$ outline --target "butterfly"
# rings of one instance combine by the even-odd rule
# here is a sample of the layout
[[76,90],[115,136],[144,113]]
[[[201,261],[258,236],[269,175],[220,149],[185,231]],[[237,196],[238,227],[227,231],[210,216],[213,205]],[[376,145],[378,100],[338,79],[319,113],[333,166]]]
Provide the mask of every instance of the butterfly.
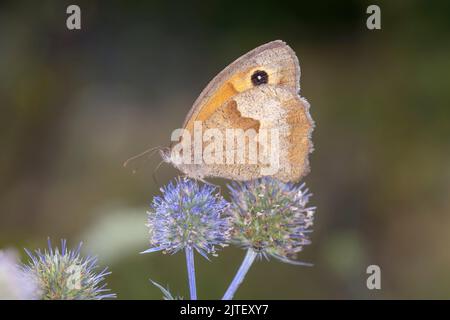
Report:
[[314,123],[309,112],[310,106],[306,99],[300,97],[300,70],[298,58],[295,53],[285,42],[278,40],[260,46],[245,54],[233,62],[212,79],[196,100],[186,117],[183,126],[172,133],[170,147],[160,151],[164,161],[171,164],[187,176],[204,181],[203,178],[216,177],[242,181],[255,179],[265,176],[271,176],[285,182],[294,182],[299,180],[309,172],[309,155],[314,148],[311,139]]

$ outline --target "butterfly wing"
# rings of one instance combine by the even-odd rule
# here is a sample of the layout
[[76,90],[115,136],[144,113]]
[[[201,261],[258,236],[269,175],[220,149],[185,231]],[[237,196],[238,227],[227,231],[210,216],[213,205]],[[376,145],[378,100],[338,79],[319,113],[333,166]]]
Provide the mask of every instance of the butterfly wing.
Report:
[[[308,172],[308,154],[313,150],[310,137],[313,126],[313,122],[309,114],[309,104],[298,95],[299,89],[300,70],[297,57],[291,48],[281,41],[273,41],[251,51],[235,61],[215,77],[203,91],[194,104],[184,123],[184,129],[194,138],[195,126],[200,123],[202,132],[214,132],[223,140],[217,144],[206,141],[201,142],[201,148],[205,154],[210,151],[211,158],[216,161],[207,162],[195,163],[195,144],[191,143],[192,149],[189,154],[190,163],[175,161],[168,155],[166,159],[187,175],[195,178],[220,177],[237,180],[248,180],[267,175],[272,175],[284,181],[297,181]],[[244,132],[244,144],[238,142],[239,137],[226,138],[228,129],[240,130]],[[262,134],[266,135],[266,146],[254,141],[262,138]],[[278,156],[278,164],[274,163],[270,157],[274,152]],[[173,146],[178,147],[186,140],[183,138]],[[249,132],[256,134],[245,135]],[[255,154],[256,160],[251,157]],[[275,131],[278,138],[276,142]],[[252,145],[255,150],[250,150]]]

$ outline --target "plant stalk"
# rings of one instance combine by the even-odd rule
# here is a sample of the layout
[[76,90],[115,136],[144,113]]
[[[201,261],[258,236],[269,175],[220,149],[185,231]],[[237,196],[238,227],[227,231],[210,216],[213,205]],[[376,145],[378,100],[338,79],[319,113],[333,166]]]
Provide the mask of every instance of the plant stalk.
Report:
[[186,259],[188,278],[189,285],[190,295],[191,300],[197,300],[196,282],[195,271],[194,256],[194,252],[192,247],[188,246],[185,250],[186,255]]
[[223,297],[222,300],[232,300],[234,295],[239,287],[240,285],[243,281],[247,273],[254,261],[257,255],[257,254],[254,250],[250,249],[248,249],[248,250],[245,257],[234,278]]

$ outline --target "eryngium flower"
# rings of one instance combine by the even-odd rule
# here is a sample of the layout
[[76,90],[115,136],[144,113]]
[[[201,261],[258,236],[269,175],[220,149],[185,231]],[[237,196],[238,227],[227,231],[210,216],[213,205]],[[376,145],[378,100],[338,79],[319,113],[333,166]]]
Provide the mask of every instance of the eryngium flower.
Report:
[[11,251],[0,251],[0,300],[34,300],[39,299],[40,295],[39,289],[35,278],[23,272],[18,264],[16,254]]
[[229,211],[234,218],[233,241],[247,249],[251,249],[265,257],[271,256],[284,262],[299,263],[294,260],[304,245],[311,244],[307,234],[313,231],[308,229],[313,225],[313,218],[315,207],[307,207],[308,200],[311,195],[303,184],[299,186],[289,183],[284,183],[272,178],[267,177],[259,179],[240,183],[234,182],[228,186],[232,199]]
[[171,182],[165,187],[161,188],[162,195],[155,197],[148,212],[148,221],[146,225],[149,227],[150,248],[143,253],[161,251],[173,254],[188,247],[194,248],[205,257],[209,254],[216,255],[216,248],[226,246],[230,236],[231,225],[229,217],[223,216],[228,204],[216,191],[215,187],[206,184],[200,185],[197,181],[185,178],[177,178],[175,183]]
[[80,256],[81,242],[75,250],[67,250],[65,239],[61,241],[61,252],[57,246],[54,250],[49,239],[48,244],[48,250],[37,250],[33,253],[25,249],[31,260],[29,263],[22,266],[24,272],[37,279],[42,295],[42,300],[99,300],[109,298],[115,298],[117,295],[108,293],[109,289],[106,289],[106,283],[102,283],[107,275],[111,273],[106,268],[97,273],[97,258],[88,256],[84,257]]

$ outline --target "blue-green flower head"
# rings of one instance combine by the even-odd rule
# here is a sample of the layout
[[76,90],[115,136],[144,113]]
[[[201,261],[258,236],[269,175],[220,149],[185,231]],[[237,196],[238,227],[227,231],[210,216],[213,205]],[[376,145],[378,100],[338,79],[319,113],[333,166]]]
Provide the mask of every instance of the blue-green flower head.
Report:
[[106,288],[105,277],[111,273],[105,268],[98,273],[97,259],[94,257],[82,257],[80,251],[82,243],[74,250],[67,250],[66,241],[62,240],[60,249],[57,247],[53,249],[50,240],[48,242],[48,249],[43,251],[37,250],[33,253],[25,249],[30,259],[29,263],[22,265],[22,270],[26,273],[36,278],[41,292],[41,298],[44,300],[100,300],[110,298],[116,298],[115,294],[108,293],[110,290]]
[[150,248],[143,253],[161,251],[173,254],[188,247],[194,248],[207,259],[208,254],[216,255],[216,249],[226,246],[230,238],[231,225],[230,218],[224,215],[228,204],[212,185],[200,184],[195,180],[185,178],[178,178],[161,189],[162,196],[155,196],[148,212],[148,218],[147,225],[149,229]]
[[308,235],[312,230],[315,208],[307,206],[311,194],[304,188],[304,184],[299,186],[291,183],[285,183],[269,177],[259,179],[241,183],[235,182],[228,186],[232,201],[228,212],[233,216],[233,242],[245,248],[253,250],[266,258],[271,256],[285,262],[303,264],[296,261],[297,253],[301,251],[304,246],[310,244]]

